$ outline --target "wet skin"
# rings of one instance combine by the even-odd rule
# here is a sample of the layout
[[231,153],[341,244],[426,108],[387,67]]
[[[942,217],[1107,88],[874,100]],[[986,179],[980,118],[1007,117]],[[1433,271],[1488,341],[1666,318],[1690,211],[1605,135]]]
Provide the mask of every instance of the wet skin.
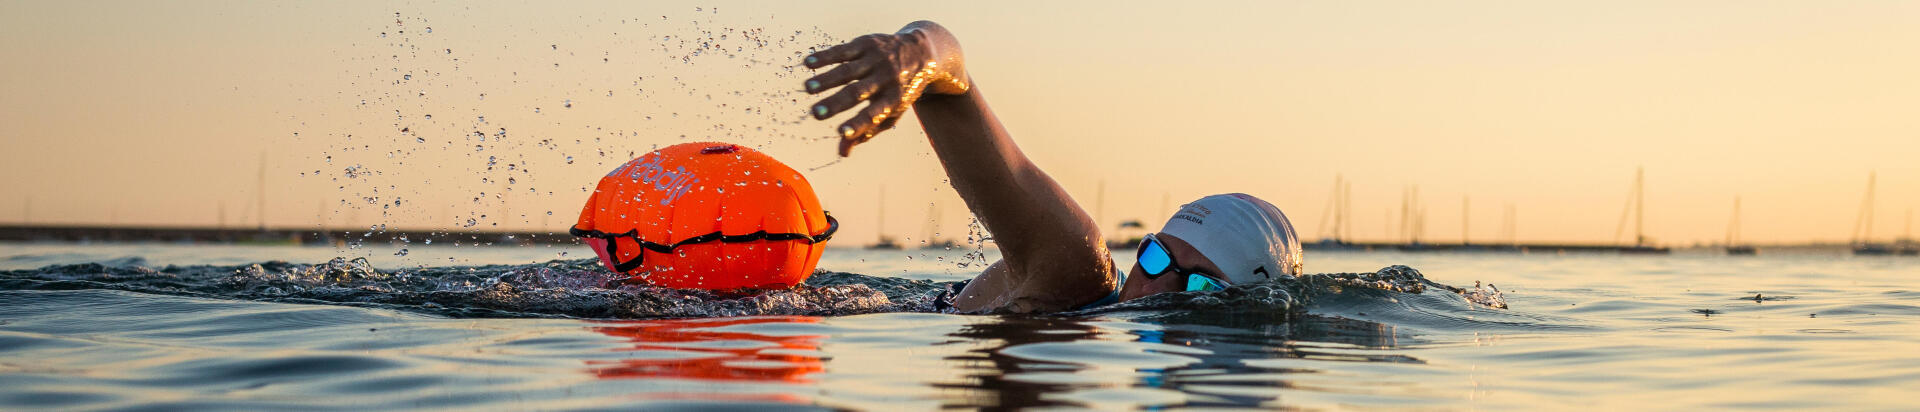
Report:
[[956,191],[994,237],[1004,259],[989,266],[954,299],[955,308],[964,312],[1051,312],[1071,309],[1103,298],[1115,288],[1111,260],[1095,221],[1047,174],[1027,158],[995,116],[978,88],[965,73],[964,57],[956,37],[935,23],[923,21],[910,24],[897,33],[867,35],[804,57],[806,68],[825,71],[803,82],[803,89],[812,94],[830,93],[806,110],[817,119],[825,120],[866,102],[866,106],[835,127],[841,156],[849,155],[854,147],[891,128],[911,106]]
[[921,21],[910,24],[894,35],[870,34],[807,56],[803,61],[809,69],[832,68],[805,81],[802,85],[808,93],[816,94],[842,86],[846,86],[809,107],[809,113],[818,120],[824,120],[864,102],[870,104],[840,125],[835,130],[842,139],[838,151],[842,157],[850,155],[852,147],[869,140],[879,133],[892,128],[908,107],[927,94],[959,96],[971,91],[971,79],[966,76],[962,52],[957,40],[941,26],[931,22]]

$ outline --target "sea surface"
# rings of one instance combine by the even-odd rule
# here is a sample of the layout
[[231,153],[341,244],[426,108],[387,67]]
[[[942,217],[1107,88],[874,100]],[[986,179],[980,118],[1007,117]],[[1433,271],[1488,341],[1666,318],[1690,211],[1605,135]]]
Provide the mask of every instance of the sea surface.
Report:
[[1113,308],[1049,316],[958,315],[933,312],[925,297],[976,272],[997,254],[974,247],[906,251],[830,250],[808,286],[776,293],[733,295],[618,285],[578,246],[371,246],[355,248],[221,245],[0,243],[0,410],[761,409],[923,410],[949,408],[1179,409],[1184,408],[1416,409],[1424,410],[1661,409],[1911,410],[1920,393],[1920,259],[1811,251],[1731,258],[1710,250],[1683,250],[1671,255],[1309,252],[1301,280],[1208,293],[1169,294]]

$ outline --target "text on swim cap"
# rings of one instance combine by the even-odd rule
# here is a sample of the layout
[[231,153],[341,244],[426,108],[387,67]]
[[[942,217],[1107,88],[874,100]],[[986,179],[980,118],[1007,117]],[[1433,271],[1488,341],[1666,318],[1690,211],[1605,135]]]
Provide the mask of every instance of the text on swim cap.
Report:
[[607,178],[624,174],[626,178],[643,185],[650,184],[655,191],[664,193],[658,204],[669,205],[690,190],[693,184],[699,182],[698,178],[682,165],[670,171],[661,165],[665,157],[655,154],[650,155],[625,164],[609,173]]
[[1196,224],[1203,224],[1206,217],[1212,214],[1211,210],[1203,206],[1196,204],[1183,205],[1181,210],[1173,218],[1189,221]]

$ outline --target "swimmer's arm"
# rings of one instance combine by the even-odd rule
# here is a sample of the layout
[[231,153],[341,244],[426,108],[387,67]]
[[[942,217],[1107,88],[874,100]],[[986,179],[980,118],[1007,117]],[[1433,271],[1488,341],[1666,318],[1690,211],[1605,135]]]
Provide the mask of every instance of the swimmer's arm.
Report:
[[954,303],[962,311],[1005,310],[1022,312],[1063,310],[1097,300],[1115,289],[1110,259],[1097,225],[1057,183],[1020,152],[964,69],[964,56],[957,38],[938,24],[920,20],[893,34],[867,35],[808,56],[804,64],[813,69],[835,67],[808,80],[804,86],[810,94],[839,89],[809,109],[816,118],[824,120],[864,102],[868,105],[835,129],[841,136],[840,153],[845,157],[853,147],[892,127],[909,106],[914,109],[955,189],[994,237],[1005,259],[987,268]]
[[960,95],[926,95],[913,107],[954,187],[992,235],[1005,258],[981,274],[953,303],[961,311],[1003,310],[1018,312],[1059,311],[1096,301],[1115,289],[1110,258],[1097,224],[1055,181],[1024,155],[993,113],[976,85]]

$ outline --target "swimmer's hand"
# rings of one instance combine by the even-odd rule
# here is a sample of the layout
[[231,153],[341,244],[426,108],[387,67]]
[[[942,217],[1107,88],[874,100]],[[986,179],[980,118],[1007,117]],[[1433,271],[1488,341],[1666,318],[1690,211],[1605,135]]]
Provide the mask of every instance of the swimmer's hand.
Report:
[[964,72],[963,55],[957,39],[938,24],[928,21],[916,21],[894,34],[870,34],[807,56],[804,60],[805,67],[817,69],[833,65],[839,66],[806,80],[803,87],[809,94],[818,94],[834,88],[844,87],[809,108],[810,115],[823,121],[866,100],[870,104],[835,129],[840,137],[839,154],[846,157],[853,147],[892,127],[911,105],[925,93],[959,95],[970,90],[970,81]]

